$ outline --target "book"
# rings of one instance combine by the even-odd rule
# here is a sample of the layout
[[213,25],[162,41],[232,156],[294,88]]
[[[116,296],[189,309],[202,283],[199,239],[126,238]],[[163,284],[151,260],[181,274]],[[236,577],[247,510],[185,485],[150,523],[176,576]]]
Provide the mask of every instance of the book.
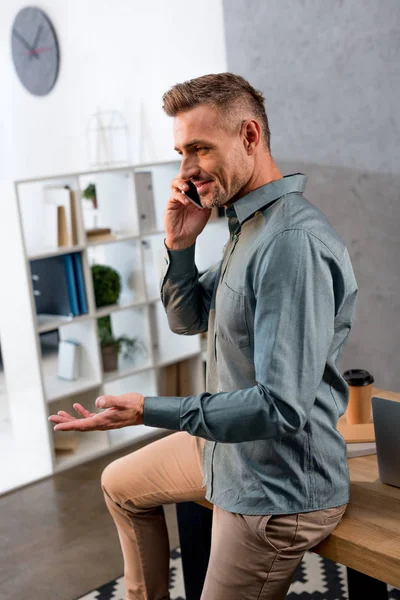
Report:
[[73,245],[78,244],[79,240],[78,231],[77,208],[78,196],[73,190],[69,189],[70,199],[71,220],[72,242]]
[[75,275],[73,259],[72,258],[72,253],[63,255],[68,294],[71,310],[73,316],[77,316],[80,314],[77,287]]
[[76,285],[78,297],[79,309],[81,314],[85,314],[88,313],[88,308],[86,296],[85,284],[82,263],[82,257],[81,253],[73,253],[72,255],[74,267]]
[[74,342],[66,340],[61,340],[58,345],[57,372],[57,376],[61,379],[72,381],[78,379],[79,375],[79,371],[80,345]]
[[88,309],[83,271],[80,253],[68,254],[30,261],[36,309],[39,325],[44,324],[62,316],[69,318],[87,313]]
[[375,434],[374,427],[373,423],[357,424],[353,424],[353,425],[341,422],[338,422],[337,428],[347,443],[368,443],[375,442]]
[[43,315],[43,322],[50,321],[53,314],[55,319],[59,316],[69,317],[73,316],[70,301],[65,268],[64,258],[62,255],[30,261],[31,273],[33,281],[34,295],[35,304],[39,322],[41,324],[40,315]]

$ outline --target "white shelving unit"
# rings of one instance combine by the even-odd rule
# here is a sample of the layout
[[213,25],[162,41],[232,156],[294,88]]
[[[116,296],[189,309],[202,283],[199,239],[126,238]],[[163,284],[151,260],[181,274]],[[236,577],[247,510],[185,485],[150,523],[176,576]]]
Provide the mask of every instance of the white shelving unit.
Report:
[[[169,191],[169,183],[178,171],[179,164],[174,162],[151,165],[143,165],[20,181],[14,183],[19,219],[19,238],[14,241],[14,250],[22,255],[25,268],[20,275],[18,287],[27,293],[16,314],[11,315],[5,333],[3,352],[8,352],[6,371],[10,373],[8,390],[9,416],[7,427],[0,428],[0,447],[2,456],[10,456],[11,463],[0,478],[0,494],[130,444],[136,440],[150,439],[160,434],[160,430],[144,426],[132,427],[106,432],[76,433],[74,450],[56,452],[57,438],[47,417],[61,409],[74,412],[71,404],[77,401],[96,412],[95,399],[101,394],[119,395],[133,390],[148,396],[161,394],[160,382],[163,371],[168,365],[188,360],[191,392],[198,393],[204,389],[204,375],[200,336],[177,336],[169,330],[165,312],[159,297],[159,283],[163,252],[163,214]],[[37,315],[31,262],[80,253],[87,301],[87,313],[78,315]],[[44,204],[44,189],[66,186],[70,189],[76,223],[75,243],[67,247],[48,246]],[[144,351],[129,359],[119,355],[117,370],[103,372],[97,319],[108,316],[111,320],[113,334],[139,338]],[[120,273],[122,287],[118,304],[96,308],[91,269],[94,264],[110,265]],[[58,345],[59,340],[73,341],[80,344],[79,377],[71,382],[57,377]],[[95,183],[98,203],[95,216],[83,205],[82,192],[89,183]],[[88,241],[85,230],[94,226],[112,228],[112,237]],[[23,364],[16,365],[20,345],[24,343]],[[15,325],[15,342],[10,334]]]

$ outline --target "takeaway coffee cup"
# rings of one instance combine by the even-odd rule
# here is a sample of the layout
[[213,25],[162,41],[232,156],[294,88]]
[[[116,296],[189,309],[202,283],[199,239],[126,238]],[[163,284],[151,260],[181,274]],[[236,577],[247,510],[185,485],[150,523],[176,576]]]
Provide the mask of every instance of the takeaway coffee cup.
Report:
[[346,413],[347,421],[348,424],[356,424],[369,423],[371,420],[372,409],[371,404],[373,377],[368,371],[360,369],[353,369],[345,372],[343,375],[349,386],[349,401]]

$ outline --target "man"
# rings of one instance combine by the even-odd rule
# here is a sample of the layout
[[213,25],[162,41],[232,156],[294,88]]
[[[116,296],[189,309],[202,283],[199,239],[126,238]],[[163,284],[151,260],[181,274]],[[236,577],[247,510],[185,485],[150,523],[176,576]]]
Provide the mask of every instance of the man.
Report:
[[[58,429],[96,430],[142,423],[180,431],[110,464],[104,472],[102,482],[106,503],[116,523],[124,556],[127,599],[159,600],[168,598],[168,538],[161,504],[208,498],[214,505],[211,555],[202,600],[277,600],[285,597],[293,573],[304,552],[329,535],[344,514],[349,492],[345,444],[336,427],[338,417],[345,412],[348,388],[336,365],[351,326],[357,288],[346,247],[321,212],[303,197],[306,176],[298,174],[283,178],[270,154],[270,135],[263,96],[241,77],[228,73],[203,76],[173,87],[164,96],[164,111],[174,118],[175,147],[182,160],[179,176],[173,180],[165,214],[166,260],[161,292],[171,329],[186,336],[208,330],[207,392],[183,398],[145,398],[135,393],[97,398],[96,405],[107,410],[96,415],[75,404],[81,420],[64,413],[50,417]],[[195,243],[215,206],[225,206],[231,235],[221,262],[199,278],[194,261]],[[195,184],[204,210],[196,207],[184,197],[190,180]]]

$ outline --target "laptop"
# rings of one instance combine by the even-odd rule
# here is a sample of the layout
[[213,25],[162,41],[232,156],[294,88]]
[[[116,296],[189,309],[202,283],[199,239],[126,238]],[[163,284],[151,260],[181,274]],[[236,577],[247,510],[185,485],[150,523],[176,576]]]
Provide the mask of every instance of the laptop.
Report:
[[372,397],[372,403],[373,419],[375,432],[377,459],[378,463],[379,477],[382,482],[393,486],[400,487],[400,402],[382,398]]

